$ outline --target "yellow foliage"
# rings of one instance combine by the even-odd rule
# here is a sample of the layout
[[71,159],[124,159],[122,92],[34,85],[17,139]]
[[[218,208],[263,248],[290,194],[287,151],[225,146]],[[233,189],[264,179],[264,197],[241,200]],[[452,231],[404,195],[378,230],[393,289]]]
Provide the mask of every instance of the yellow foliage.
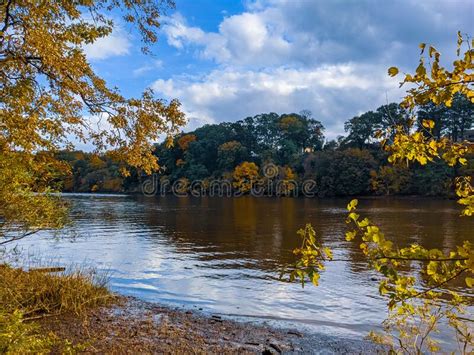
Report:
[[296,175],[290,167],[285,167],[284,170],[285,179],[288,180],[295,180],[297,176]]
[[[408,91],[402,105],[413,110],[415,105],[424,104],[431,101],[437,105],[443,104],[449,107],[456,93],[465,94],[474,104],[474,92],[472,88],[474,81],[474,51],[458,31],[457,50],[458,60],[454,61],[452,71],[447,70],[439,65],[440,55],[434,47],[430,46],[428,56],[433,61],[431,71],[428,73],[424,65],[424,60],[422,56],[415,75],[408,74],[402,83],[414,83],[418,85]],[[437,159],[442,159],[450,166],[463,165],[467,163],[466,155],[474,153],[474,146],[468,142],[453,142],[447,138],[436,139],[432,134],[432,129],[436,126],[433,120],[423,120],[422,125],[425,130],[412,133],[404,131],[402,127],[393,127],[395,135],[391,144],[386,144],[385,149],[390,153],[389,162],[393,163],[400,162],[410,163],[416,161],[422,165],[424,165]],[[460,198],[459,203],[465,206],[461,214],[465,216],[472,216],[474,209],[474,191],[470,183],[471,177],[458,177],[456,185],[456,193]],[[464,54],[459,56],[464,43],[468,44]],[[421,44],[422,54],[426,48],[426,44]],[[393,132],[386,132],[387,137]],[[390,141],[386,138],[384,142]]]
[[[356,212],[357,200],[353,200],[347,205],[348,213],[346,222],[353,227],[346,233],[346,241],[356,241],[373,268],[384,276],[379,285],[379,293],[388,299],[389,315],[383,326],[385,335],[370,333],[371,338],[375,341],[389,346],[393,353],[418,353],[440,351],[439,344],[432,338],[431,333],[436,332],[438,323],[444,319],[454,331],[457,340],[464,352],[468,353],[474,351],[474,339],[471,326],[472,319],[465,316],[466,306],[470,304],[469,300],[447,288],[449,281],[462,277],[467,287],[472,289],[474,285],[474,247],[468,240],[449,251],[444,251],[437,249],[427,249],[417,244],[412,244],[406,247],[395,246],[393,242],[387,239],[382,231],[367,218],[362,218]],[[434,47],[429,46],[428,55],[432,61],[430,72],[426,68],[422,57],[414,75],[406,74],[403,83],[416,83],[414,87],[410,89],[402,104],[412,110],[416,105],[425,104],[430,101],[438,105],[443,104],[449,107],[455,93],[465,94],[474,103],[472,85],[474,78],[472,73],[474,52],[469,46],[464,55],[453,63],[453,70],[449,71],[439,65],[440,55]],[[380,134],[384,136],[385,149],[390,152],[389,162],[394,163],[404,162],[408,166],[412,161],[424,165],[441,158],[450,166],[467,164],[466,155],[473,152],[472,147],[468,142],[453,142],[446,138],[436,139],[431,133],[435,123],[431,120],[424,120],[422,124],[423,130],[408,133],[401,126]],[[314,243],[306,243],[304,252],[299,248],[294,250],[299,259],[293,267],[290,275],[297,275],[300,279],[309,278],[313,279],[314,275],[324,268],[322,261],[307,255],[320,255],[323,251],[322,246]],[[474,190],[471,184],[471,176],[456,178],[456,193],[463,208],[461,215],[471,217],[474,213]],[[420,277],[413,272],[406,272],[416,262]],[[464,40],[458,32],[458,57]],[[398,69],[393,67],[388,72],[390,76],[398,75]],[[426,48],[426,44],[421,44],[422,54]],[[378,173],[373,173],[372,178],[378,178]]]
[[285,196],[287,196],[296,191],[297,185],[295,179],[296,181],[297,176],[290,167],[286,167],[282,169],[283,171],[283,179],[279,182],[278,187],[279,193]]
[[301,121],[297,117],[293,116],[285,116],[280,120],[279,125],[280,129],[284,131],[288,131],[290,128],[295,127],[301,126],[303,125]]
[[[0,237],[18,237],[31,229],[59,227],[64,219],[65,210],[59,199],[51,193],[55,190],[45,183],[53,181],[51,175],[69,171],[67,166],[61,166],[50,154],[47,158],[34,158],[38,152],[54,152],[65,147],[72,148],[71,140],[91,143],[99,150],[112,149],[111,157],[122,162],[121,172],[128,175],[127,165],[136,167],[149,174],[158,168],[157,158],[152,154],[153,144],[162,134],[169,136],[176,134],[185,122],[184,114],[180,110],[180,104],[176,99],[169,102],[155,98],[152,90],[146,90],[140,98],[124,98],[117,89],[109,88],[104,80],[93,71],[84,53],[84,46],[111,35],[114,23],[106,17],[115,12],[122,13],[125,21],[135,25],[144,43],[144,52],[148,45],[155,42],[161,10],[170,3],[138,0],[122,1],[104,1],[96,0],[76,2],[47,0],[42,2],[40,7],[36,1],[4,1],[0,3],[0,105],[0,163],[2,167],[0,181]],[[93,165],[102,166],[100,158],[94,156]]]
[[[421,57],[418,66],[414,75],[406,74],[400,85],[413,83],[417,85],[408,90],[408,94],[403,100],[402,105],[407,108],[413,108],[417,105],[421,105],[431,102],[437,105],[443,104],[450,107],[455,93],[460,93],[466,96],[474,103],[474,91],[472,87],[474,80],[474,51],[470,46],[468,40],[464,40],[460,32],[458,32],[457,45],[457,55],[458,59],[453,62],[453,70],[448,70],[440,65],[440,53],[433,46],[429,46],[428,57]],[[389,69],[389,75],[394,76],[398,74],[398,68],[393,67]],[[423,55],[427,44],[422,43],[420,46]],[[468,47],[461,56],[461,50],[464,43]],[[431,64],[428,69],[425,64],[426,60]]]
[[51,155],[39,154],[34,156],[26,153],[1,154],[1,149],[0,152],[0,245],[23,237],[43,228],[57,228],[67,222],[66,206],[56,195],[52,194],[53,190],[51,186],[53,181],[69,170],[68,166],[55,160]]
[[181,150],[183,151],[187,151],[191,142],[196,141],[197,137],[195,135],[191,134],[181,136],[178,140],[178,144]]
[[281,275],[282,278],[286,272],[289,274],[289,281],[292,282],[298,278],[303,287],[308,278],[316,287],[319,284],[320,272],[325,269],[324,262],[333,259],[332,252],[328,247],[323,247],[321,243],[317,241],[315,229],[309,224],[307,224],[304,229],[300,229],[297,233],[302,239],[301,247],[293,250],[294,255],[299,258],[298,259],[294,266],[289,270],[284,270]]
[[221,151],[234,151],[238,150],[242,148],[242,144],[240,142],[233,140],[235,141],[229,141],[222,144],[218,147],[218,150]]
[[259,168],[255,163],[251,162],[243,162],[234,169],[233,177],[234,181],[233,184],[234,188],[238,189],[240,192],[245,193],[249,192],[254,184],[258,181],[259,177]]
[[90,166],[96,170],[102,169],[102,168],[106,167],[106,162],[101,159],[97,154],[92,154],[90,157]]

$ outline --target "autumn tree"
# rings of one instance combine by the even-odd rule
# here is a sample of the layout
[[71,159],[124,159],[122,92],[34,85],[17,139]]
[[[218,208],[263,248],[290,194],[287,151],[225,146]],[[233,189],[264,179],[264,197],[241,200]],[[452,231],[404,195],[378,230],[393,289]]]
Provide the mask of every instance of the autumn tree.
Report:
[[[467,313],[466,307],[472,304],[472,299],[448,287],[453,280],[460,279],[468,289],[474,288],[474,246],[469,240],[450,250],[442,249],[427,249],[417,244],[398,246],[386,237],[383,231],[369,219],[357,213],[357,199],[347,205],[348,213],[347,222],[351,229],[346,234],[346,240],[357,242],[370,264],[382,277],[378,292],[388,300],[389,317],[383,323],[384,334],[371,333],[372,339],[389,347],[391,352],[420,354],[426,351],[440,351],[440,345],[432,335],[442,320],[452,329],[461,353],[472,353],[474,346],[474,337],[472,333],[472,318]],[[440,53],[432,46],[428,46],[427,57],[423,56],[427,47],[423,42],[420,46],[422,54],[415,74],[406,74],[401,84],[413,84],[402,103],[402,107],[413,112],[417,106],[431,103],[451,107],[458,93],[474,103],[474,51],[469,43],[458,32],[458,58],[454,61],[452,71],[440,66]],[[440,159],[450,166],[462,166],[468,163],[467,155],[472,153],[472,144],[466,141],[456,142],[447,137],[434,134],[436,124],[434,120],[426,119],[421,122],[422,130],[413,130],[411,126],[396,125],[377,134],[389,155],[389,162],[409,166],[415,162],[421,165],[432,164]],[[308,279],[317,285],[320,271],[324,269],[324,263],[332,260],[331,251],[321,245],[310,225],[299,232],[302,240],[302,247],[294,250],[298,260],[288,271],[291,280],[299,280],[303,283]],[[472,216],[474,212],[474,189],[471,184],[471,176],[459,176],[456,181],[455,188],[459,203],[462,207],[461,216]],[[398,68],[391,67],[388,74],[395,77],[399,72]],[[461,56],[461,51],[463,44],[468,47]]]
[[178,139],[178,145],[183,152],[185,152],[188,150],[189,146],[190,143],[196,141],[196,136],[192,134],[185,134]]
[[412,177],[412,172],[405,166],[401,165],[395,166],[390,165],[381,166],[377,171],[373,170],[371,172],[371,184],[372,190],[379,194],[391,195],[394,194],[405,194],[409,192],[410,180]]
[[287,166],[287,167],[280,168],[279,179],[276,190],[279,195],[286,196],[297,193],[297,184],[296,182],[297,176],[291,168]]
[[234,188],[243,193],[247,193],[251,191],[252,188],[259,178],[259,168],[255,163],[251,162],[243,162],[235,168],[233,175],[234,182],[233,183]]
[[[53,190],[49,185],[56,175],[63,174],[66,168],[52,153],[64,147],[72,148],[74,140],[93,144],[98,150],[111,149],[115,157],[124,163],[122,171],[126,174],[127,166],[136,167],[149,174],[158,167],[157,159],[152,153],[152,144],[161,134],[172,136],[185,122],[178,100],[167,102],[155,98],[151,90],[145,90],[140,98],[125,98],[117,89],[108,87],[105,81],[94,72],[84,52],[84,47],[110,35],[117,24],[109,16],[113,13],[122,15],[122,21],[137,30],[142,42],[142,50],[146,53],[150,51],[150,46],[156,42],[160,15],[173,4],[169,1],[137,0],[122,1],[110,0],[71,1],[27,1],[7,0],[0,3],[0,163],[1,167],[0,188],[0,237],[4,242],[16,239],[40,228],[61,226],[64,220],[66,211],[58,198],[50,194]],[[46,152],[40,159],[35,156],[37,152]]]

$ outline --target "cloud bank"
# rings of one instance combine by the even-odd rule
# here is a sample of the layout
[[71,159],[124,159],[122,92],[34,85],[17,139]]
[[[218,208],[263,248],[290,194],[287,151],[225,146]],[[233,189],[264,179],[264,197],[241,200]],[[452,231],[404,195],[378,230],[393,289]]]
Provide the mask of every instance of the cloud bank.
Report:
[[382,2],[373,0],[355,1],[294,1],[258,0],[247,4],[244,12],[223,18],[216,31],[210,32],[189,24],[178,12],[168,20],[162,29],[168,44],[178,51],[195,56],[196,60],[212,62],[214,66],[208,72],[177,75],[167,80],[156,80],[151,87],[169,98],[178,97],[191,120],[190,129],[205,122],[232,121],[263,112],[296,112],[308,108],[327,128],[326,135],[332,138],[343,132],[343,122],[359,113],[389,102],[400,100],[403,93],[398,87],[398,81],[387,77],[386,71],[389,66],[395,65],[412,72],[417,64],[420,42],[431,42],[451,61],[455,50],[456,31],[460,30],[472,35],[472,17],[474,2],[458,0],[439,0],[428,2],[404,0]]

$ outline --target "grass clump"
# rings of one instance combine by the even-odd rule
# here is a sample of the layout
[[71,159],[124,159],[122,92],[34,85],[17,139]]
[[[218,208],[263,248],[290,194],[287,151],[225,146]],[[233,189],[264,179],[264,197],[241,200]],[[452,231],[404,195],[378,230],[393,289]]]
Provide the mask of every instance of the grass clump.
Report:
[[31,270],[27,271],[5,265],[0,265],[0,353],[20,353],[33,352],[38,353],[45,352],[60,341],[52,334],[44,334],[34,321],[45,317],[63,314],[71,314],[78,317],[85,314],[89,309],[109,304],[113,301],[114,297],[106,287],[106,277],[99,278],[95,273],[79,270],[72,272],[56,274]]
[[43,353],[48,352],[50,348],[54,345],[56,338],[51,334],[42,334],[37,324],[30,322],[24,322],[23,317],[20,311],[16,311],[10,314],[4,312],[0,313],[0,354],[33,353]]

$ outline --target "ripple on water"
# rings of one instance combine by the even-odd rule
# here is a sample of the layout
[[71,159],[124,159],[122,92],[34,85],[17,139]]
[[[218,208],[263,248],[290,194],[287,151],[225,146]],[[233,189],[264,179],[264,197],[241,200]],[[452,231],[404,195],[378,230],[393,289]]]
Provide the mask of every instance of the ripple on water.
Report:
[[[85,263],[108,273],[112,289],[123,294],[136,296],[148,301],[164,303],[175,306],[198,307],[207,312],[301,327],[313,331],[356,337],[365,336],[369,330],[379,327],[386,314],[385,301],[378,295],[377,284],[372,279],[375,275],[369,270],[357,246],[344,240],[346,200],[226,198],[179,199],[171,197],[154,199],[120,195],[73,195],[68,197],[73,203],[72,219],[75,223],[74,227],[57,233],[57,238],[47,231],[37,237],[23,240],[19,244],[29,255],[39,255],[58,264]],[[467,239],[473,241],[471,220],[459,218],[455,203],[451,201],[395,199],[391,200],[359,200],[362,213],[367,213],[387,234],[401,244],[415,241],[428,247],[453,246]],[[332,248],[339,262],[330,263],[321,277],[319,288],[309,285],[302,289],[300,285],[281,282],[277,277],[282,266],[292,261],[291,250],[299,244],[295,231],[311,222],[324,243]],[[449,335],[441,334],[442,340],[451,341]]]

